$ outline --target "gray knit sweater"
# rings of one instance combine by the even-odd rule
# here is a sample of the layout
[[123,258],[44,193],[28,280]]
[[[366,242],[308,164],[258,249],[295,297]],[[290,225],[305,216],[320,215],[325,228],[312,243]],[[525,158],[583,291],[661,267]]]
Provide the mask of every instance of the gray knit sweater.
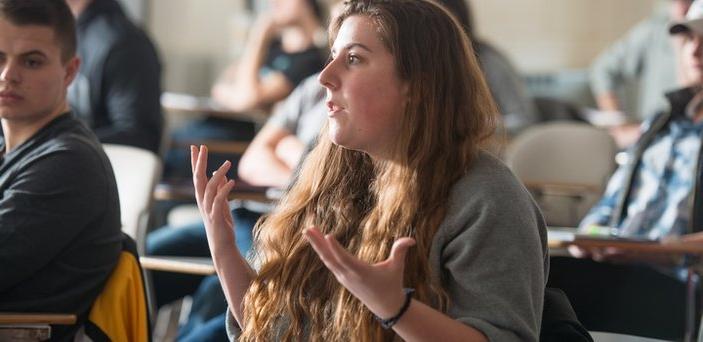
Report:
[[[439,279],[450,299],[449,316],[483,332],[492,341],[538,341],[542,311],[544,290],[548,273],[549,262],[545,226],[541,213],[529,194],[508,168],[495,158],[483,152],[476,161],[470,172],[456,183],[451,191],[447,214],[434,239],[430,254],[430,263],[433,267],[433,276]],[[227,328],[231,340],[235,340],[239,333],[235,319],[228,313]]]

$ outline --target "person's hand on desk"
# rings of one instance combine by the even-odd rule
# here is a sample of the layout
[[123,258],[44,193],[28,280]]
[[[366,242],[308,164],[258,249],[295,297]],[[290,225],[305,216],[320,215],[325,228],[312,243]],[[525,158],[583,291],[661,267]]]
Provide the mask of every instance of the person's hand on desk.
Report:
[[627,264],[644,263],[652,265],[669,266],[679,265],[681,261],[680,256],[673,256],[666,254],[659,254],[645,253],[634,251],[629,251],[614,247],[586,247],[575,245],[567,246],[568,253],[573,257],[578,258],[589,258],[599,262],[606,262],[618,264]]
[[569,253],[572,257],[579,258],[590,258],[596,261],[602,262],[605,261],[609,261],[614,258],[617,259],[617,257],[624,253],[616,248],[587,248],[574,245],[570,245],[567,249]]
[[700,232],[696,233],[686,234],[676,237],[667,239],[662,242],[666,243],[684,243],[699,244],[703,244],[703,232]]
[[[577,258],[590,258],[596,261],[603,262],[612,259],[616,259],[624,253],[620,249],[614,248],[587,247],[576,245],[571,245],[566,248],[571,256]],[[591,224],[582,229],[579,230],[580,234],[596,236],[603,236],[616,233],[606,226]]]
[[[641,263],[645,263],[654,265],[671,266],[681,262],[679,257],[673,257],[669,254],[659,253],[644,253],[640,250],[627,249],[622,247],[622,242],[635,241],[642,241],[635,237],[620,236],[618,230],[607,226],[592,224],[580,230],[580,235],[585,236],[584,240],[575,239],[573,244],[567,247],[569,254],[576,258],[590,258],[598,262],[606,262],[622,264]],[[596,246],[589,243],[589,237],[602,242]],[[649,240],[645,239],[644,242],[656,242],[653,240]],[[580,244],[579,241],[585,241]]]

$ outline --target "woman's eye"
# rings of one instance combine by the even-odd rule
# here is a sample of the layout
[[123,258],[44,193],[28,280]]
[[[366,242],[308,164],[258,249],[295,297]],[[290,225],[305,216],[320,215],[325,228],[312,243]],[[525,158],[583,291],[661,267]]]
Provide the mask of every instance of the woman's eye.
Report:
[[359,57],[358,57],[354,55],[348,55],[347,59],[347,63],[350,64],[355,64],[359,63],[360,60]]

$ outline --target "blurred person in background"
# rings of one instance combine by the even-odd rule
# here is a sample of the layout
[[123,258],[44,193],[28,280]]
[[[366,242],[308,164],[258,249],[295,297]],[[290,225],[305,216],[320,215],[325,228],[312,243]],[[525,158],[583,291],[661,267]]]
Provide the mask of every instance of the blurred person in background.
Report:
[[154,45],[145,32],[133,24],[125,14],[116,0],[66,0],[77,21],[78,55],[82,61],[78,76],[69,89],[69,101],[75,114],[85,122],[96,134],[101,142],[139,147],[159,154],[164,125],[160,102],[161,88],[161,65]]
[[[259,14],[251,29],[241,57],[225,69],[210,91],[214,101],[229,111],[240,114],[256,110],[270,111],[274,104],[286,98],[299,83],[322,68],[326,57],[320,47],[326,43],[326,37],[322,25],[324,21],[324,10],[318,0],[269,0],[269,9]],[[228,141],[250,141],[255,136],[255,124],[251,121],[244,121],[240,119],[209,116],[205,118],[189,122],[172,134],[172,139],[179,146],[213,140]],[[165,174],[167,178],[190,178],[191,172],[187,152],[183,147],[169,151],[166,159]],[[239,155],[224,152],[212,154],[215,161],[238,160]]]
[[[241,179],[256,185],[283,188],[287,187],[293,176],[299,162],[304,158],[304,154],[313,146],[319,133],[327,118],[327,109],[324,89],[319,83],[316,74],[303,81],[277,109],[246,150],[239,165],[238,175]],[[194,294],[190,316],[184,326],[179,329],[179,341],[226,340],[225,321],[226,302],[217,276],[210,276],[201,282],[202,277],[176,274],[167,272],[153,272],[153,278],[158,302],[162,304],[176,299],[188,294]],[[162,227],[149,234],[147,241],[147,253],[161,255],[194,256],[207,257],[210,253],[202,220],[177,227]],[[252,243],[253,228],[260,216],[270,210],[272,206],[249,201],[238,201],[238,203],[230,203],[231,212],[236,221],[237,246],[245,255],[249,252]]]
[[[591,86],[599,110],[626,117],[629,120],[638,123],[618,125],[611,129],[611,133],[620,147],[624,148],[635,142],[639,134],[639,121],[645,120],[667,108],[667,101],[663,95],[684,85],[681,73],[677,68],[675,46],[677,38],[669,35],[667,29],[671,22],[677,22],[683,20],[693,0],[666,0],[666,6],[635,26],[624,36],[600,54],[591,67]],[[625,98],[627,85],[637,85],[637,98],[634,100]],[[631,113],[623,113],[628,102],[635,102],[636,106]]]
[[456,18],[469,36],[492,95],[498,105],[498,109],[502,116],[504,127],[509,135],[514,136],[523,129],[539,121],[539,117],[534,103],[528,92],[523,78],[507,57],[488,42],[477,36],[475,29],[473,13],[469,3],[465,0],[435,0],[440,4],[444,5]]
[[[604,234],[657,241],[675,240],[684,235],[700,231],[703,226],[703,198],[700,189],[703,179],[701,140],[703,136],[703,0],[696,0],[692,4],[686,18],[674,23],[671,27],[662,29],[681,40],[679,66],[684,86],[664,94],[669,103],[668,108],[645,120],[641,126],[639,139],[628,151],[627,163],[619,167],[612,176],[601,199],[582,220],[579,231],[588,234]],[[644,323],[642,328],[670,334],[681,329],[685,302],[686,285],[679,262],[667,256],[658,258],[625,251],[617,248],[577,248],[573,246],[568,250],[579,259],[559,257],[551,259],[550,286],[562,288],[569,296],[581,320],[589,330],[603,328],[588,325],[592,322],[616,321],[626,314],[628,322],[640,322],[652,317],[647,313],[655,313],[653,320],[660,323],[654,326]],[[617,311],[604,312],[601,308],[617,306]],[[682,336],[664,335],[657,338],[677,339]]]
[[[275,110],[273,115],[252,141],[242,158],[239,169],[239,178],[254,185],[284,188],[307,147],[312,145],[326,117],[326,107],[323,100],[324,90],[312,74],[322,69],[325,54],[317,45],[326,45],[326,34],[320,25],[324,16],[319,3],[311,0],[277,0],[272,2],[271,13],[262,14],[251,34],[245,55],[240,62],[229,67],[221,79],[213,88],[213,98],[232,110],[250,108],[271,107],[272,101],[287,98]],[[156,272],[153,278],[159,306],[193,293],[199,288],[188,321],[179,331],[179,340],[187,341],[214,340],[226,340],[224,321],[225,301],[216,276],[203,282],[201,277]],[[210,256],[203,223],[199,221],[177,227],[162,227],[151,233],[147,240],[147,253],[157,255]],[[247,251],[251,244],[252,228],[259,217],[270,206],[247,202],[233,204],[232,213],[237,219],[240,250]],[[217,118],[209,118],[197,124],[197,130],[215,128],[222,132],[216,137],[227,140],[239,140],[237,128],[227,131],[233,127],[241,127],[242,122]],[[259,65],[264,62],[264,47],[272,47],[267,64]],[[250,89],[253,82],[258,82],[259,93],[252,96]],[[283,52],[285,46],[288,50],[305,48],[298,52]],[[254,81],[252,70],[259,70]],[[241,72],[250,77],[238,78]],[[296,85],[297,89],[287,96]],[[225,155],[215,156],[224,159]],[[186,134],[193,133],[183,129]],[[187,172],[190,177],[190,165]]]

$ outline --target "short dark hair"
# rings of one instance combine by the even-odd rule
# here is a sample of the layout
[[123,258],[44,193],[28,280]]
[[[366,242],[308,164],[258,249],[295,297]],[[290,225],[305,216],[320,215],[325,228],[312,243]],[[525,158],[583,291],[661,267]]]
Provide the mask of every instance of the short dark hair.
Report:
[[64,0],[0,0],[0,17],[5,19],[16,26],[33,25],[48,26],[54,31],[55,37],[61,49],[62,55],[62,62],[66,62],[75,56],[77,42],[74,17],[68,6]]

